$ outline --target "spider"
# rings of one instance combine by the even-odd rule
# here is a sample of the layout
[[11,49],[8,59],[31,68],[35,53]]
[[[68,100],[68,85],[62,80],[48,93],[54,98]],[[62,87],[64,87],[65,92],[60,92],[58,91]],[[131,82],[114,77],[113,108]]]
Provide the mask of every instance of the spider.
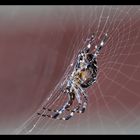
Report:
[[[59,109],[58,110],[48,109],[45,107],[43,107],[43,110],[46,110],[52,112],[52,115],[37,113],[37,114],[42,116],[43,117],[48,117],[54,119],[64,120],[68,120],[72,117],[73,117],[75,113],[84,113],[88,104],[88,99],[86,91],[87,87],[88,88],[96,82],[98,66],[97,65],[97,57],[100,51],[104,45],[108,37],[107,33],[106,33],[101,40],[97,46],[96,44],[94,51],[93,49],[93,53],[91,50],[92,44],[95,39],[95,34],[91,34],[93,35],[89,38],[87,40],[86,46],[78,53],[77,60],[73,68],[73,70],[68,78],[66,82],[66,86],[62,89],[62,92],[68,96],[68,101]],[[78,105],[73,108],[75,109],[70,109],[75,99],[77,100],[78,104]],[[58,117],[61,115],[66,111],[70,112],[69,113],[67,116],[63,117]],[[83,97],[83,100],[81,100],[81,97]]]

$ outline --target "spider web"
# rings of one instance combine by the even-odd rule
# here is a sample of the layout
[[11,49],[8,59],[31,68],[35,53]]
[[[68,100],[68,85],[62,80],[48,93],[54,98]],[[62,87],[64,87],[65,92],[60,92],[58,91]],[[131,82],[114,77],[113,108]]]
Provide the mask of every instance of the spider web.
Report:
[[[134,134],[139,133],[140,125],[140,87],[139,89],[140,81],[140,64],[139,60],[140,54],[140,47],[139,49],[140,41],[139,27],[140,25],[140,6],[78,6],[74,6],[65,7],[61,6],[57,8],[51,8],[59,13],[57,14],[63,13],[59,27],[60,25],[62,28],[63,21],[68,22],[72,20],[75,31],[78,32],[78,35],[73,36],[71,40],[71,46],[68,51],[66,59],[64,61],[64,68],[67,68],[66,71],[54,89],[52,90],[47,98],[39,108],[21,127],[17,129],[16,133],[19,134],[88,134],[108,134],[112,133],[123,134]],[[82,47],[83,43],[87,36],[90,36],[93,32],[97,33],[98,41],[104,33],[108,33],[109,38],[106,45],[101,52],[98,58],[98,66],[99,68],[97,81],[92,87],[88,89],[89,101],[87,109],[85,113],[81,115],[77,114],[69,121],[64,121],[54,120],[47,118],[36,116],[36,113],[41,110],[44,105],[48,107],[54,105],[54,108],[60,107],[66,100],[60,92],[61,83],[64,82],[68,74],[73,68],[69,65],[75,62],[75,60],[77,53]]]

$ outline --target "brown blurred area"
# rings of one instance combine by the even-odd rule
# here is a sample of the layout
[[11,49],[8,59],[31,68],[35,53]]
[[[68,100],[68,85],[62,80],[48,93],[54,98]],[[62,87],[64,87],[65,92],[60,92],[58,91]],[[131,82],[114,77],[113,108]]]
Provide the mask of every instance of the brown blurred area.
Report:
[[[82,46],[83,42],[90,34],[98,29],[98,35],[107,31],[110,37],[107,43],[99,58],[99,78],[96,84],[89,89],[90,102],[87,111],[77,122],[76,128],[72,125],[71,129],[76,130],[77,134],[86,130],[84,129],[91,130],[93,126],[98,128],[98,122],[102,121],[103,126],[102,131],[106,125],[108,129],[117,126],[116,132],[120,129],[124,130],[126,128],[130,121],[133,121],[140,116],[139,106],[140,100],[140,91],[139,87],[140,83],[140,65],[139,61],[140,57],[140,39],[139,32],[140,20],[139,6],[134,7],[130,6],[105,6],[107,7],[99,6],[30,6],[1,6],[0,9],[0,133],[11,133],[25,121],[40,105],[59,81],[69,64],[75,52],[77,52]],[[102,12],[102,17],[100,17]]]

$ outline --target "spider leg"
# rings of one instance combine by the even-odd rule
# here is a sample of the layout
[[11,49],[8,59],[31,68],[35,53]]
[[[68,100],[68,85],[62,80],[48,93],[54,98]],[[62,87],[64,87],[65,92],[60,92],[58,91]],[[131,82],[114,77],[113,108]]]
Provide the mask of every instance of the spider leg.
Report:
[[[53,115],[43,114],[38,114],[41,115],[44,117],[48,117],[54,119],[64,120],[68,120],[72,117],[73,117],[75,113],[80,113],[80,114],[85,112],[88,102],[87,97],[87,95],[83,89],[82,92],[81,92],[84,97],[83,104],[82,102],[80,94],[79,87],[73,87],[75,91],[75,94],[74,93],[70,93],[68,94],[69,96],[69,101],[59,110],[55,110],[49,109],[47,110],[55,113]],[[78,104],[73,110],[69,109],[73,102],[75,98],[76,95],[76,98],[78,102]],[[57,117],[62,114],[65,110],[70,111],[70,114],[65,117]],[[46,111],[46,108],[42,108],[45,109]],[[82,104],[82,109],[81,107]]]
[[[68,112],[68,108],[70,108],[70,105],[71,107],[75,98],[75,94],[73,93],[69,93],[68,95],[69,99],[67,103],[66,104],[65,108]],[[44,107],[43,109],[51,112],[57,112],[57,113],[62,109],[59,110],[55,109],[57,110],[53,109],[48,108],[48,109]]]
[[[80,114],[85,112],[86,108],[88,104],[88,102],[87,95],[86,97],[83,93],[84,99],[83,104],[81,109],[79,108],[76,112],[76,113],[80,113]],[[67,111],[73,112],[74,111],[68,108]]]
[[[84,99],[82,104],[79,93],[76,94],[76,98],[80,106],[80,102],[82,106],[81,110],[79,107],[76,111],[76,113],[80,113],[80,114],[85,112],[86,108],[88,104],[88,100],[87,96],[88,98],[86,91],[85,93],[85,89],[84,91],[80,86],[77,85],[79,89],[80,89]],[[71,110],[68,108],[67,110],[71,112],[73,112],[73,110]]]
[[[78,87],[73,87],[75,91],[75,95],[78,102],[78,104],[73,110],[69,110],[70,112],[70,114],[69,115],[65,117],[59,118],[57,119],[64,120],[68,120],[72,117],[73,117],[75,113],[78,113],[80,108],[82,104],[82,102],[79,89]],[[82,112],[84,112],[85,106],[87,105],[84,104]]]
[[[87,99],[87,96],[85,96],[85,94],[82,95],[84,96],[84,102],[83,102],[82,108],[80,109],[80,106],[81,104],[78,105],[78,108],[76,110],[73,110],[69,108],[66,108],[67,111],[81,114],[81,113],[84,113],[87,107],[88,104],[88,99]],[[57,110],[55,110],[55,112],[57,112]],[[80,110],[79,109],[80,109]],[[54,111],[54,110],[53,111]]]
[[108,37],[107,33],[106,33],[98,45],[95,46],[95,54],[98,54],[100,50],[101,50],[108,38]]
[[61,110],[57,113],[52,116],[50,115],[46,115],[46,116],[54,119],[63,120],[68,120],[72,117],[74,116],[74,115],[77,111],[77,109],[78,111],[81,105],[81,103],[79,103],[77,107],[75,109],[71,110],[70,109],[70,114],[68,116],[59,118],[58,116],[60,115],[67,109],[65,108],[62,113],[62,110]]
[[84,49],[79,53],[88,53],[91,47],[91,45],[95,39],[95,33],[93,33],[90,38],[87,38],[85,42],[86,46],[87,47],[82,48]]
[[90,48],[92,43],[95,39],[95,33],[93,33],[90,38],[89,37],[86,41],[87,45],[87,48],[91,49]]
[[58,118],[56,119],[63,120],[68,120],[73,117],[75,113],[77,113],[81,106],[82,102],[80,96],[81,95],[77,92],[74,94],[76,94],[76,98],[78,102],[78,104],[73,110],[69,110],[70,112],[70,114],[64,117]]
[[43,114],[42,115],[43,117],[47,117],[55,119],[58,119],[58,116],[62,114],[66,109],[67,105],[68,107],[68,101],[61,109],[57,110],[48,109],[48,111],[54,112],[54,114],[53,115]]
[[88,104],[87,94],[84,92],[86,91],[82,92],[83,96],[84,96],[84,100],[83,104],[82,109],[78,110],[77,113],[81,113],[80,114],[85,112],[86,108]]
[[68,93],[69,101],[68,99],[68,103],[67,101],[62,108],[58,110],[48,109],[44,107],[42,108],[45,110],[47,110],[53,112],[55,113],[53,115],[43,114],[37,114],[43,116],[43,117],[47,117],[46,116],[54,119],[58,119],[59,114],[60,115],[68,108],[72,105],[75,98],[75,94],[72,92],[73,93]]

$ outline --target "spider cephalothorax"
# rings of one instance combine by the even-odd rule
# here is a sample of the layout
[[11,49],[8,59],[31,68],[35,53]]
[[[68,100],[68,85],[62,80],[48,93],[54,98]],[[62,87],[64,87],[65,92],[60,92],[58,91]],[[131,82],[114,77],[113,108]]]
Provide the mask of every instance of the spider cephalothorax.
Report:
[[[46,116],[54,119],[67,120],[71,118],[74,114],[75,113],[83,113],[85,110],[88,102],[87,98],[86,89],[91,86],[95,81],[96,83],[97,73],[97,57],[99,53],[99,52],[104,45],[107,39],[107,35],[106,33],[98,45],[96,45],[94,51],[91,50],[92,44],[95,38],[93,34],[87,41],[87,45],[78,53],[77,60],[73,68],[73,71],[72,71],[67,79],[65,87],[63,87],[62,92],[68,96],[68,101],[58,110],[49,109],[44,107],[42,108],[45,110],[51,111],[52,113],[51,115],[38,113],[38,115],[42,115],[42,116],[46,117]],[[64,117],[58,117],[66,110],[70,112],[70,114]],[[71,109],[71,107],[75,99],[77,99],[78,105],[73,109]],[[81,100],[81,97],[83,97],[83,100]]]

